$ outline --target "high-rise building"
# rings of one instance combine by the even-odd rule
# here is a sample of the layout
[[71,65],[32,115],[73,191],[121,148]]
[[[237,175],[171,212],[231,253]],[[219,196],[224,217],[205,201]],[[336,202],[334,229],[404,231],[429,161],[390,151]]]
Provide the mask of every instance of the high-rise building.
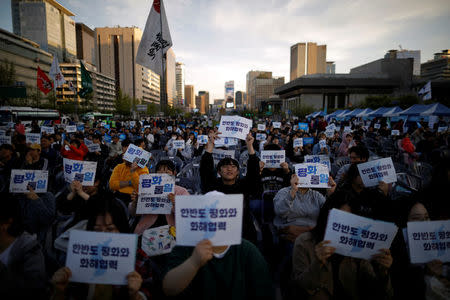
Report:
[[77,54],[77,58],[86,62],[92,65],[96,66],[95,53],[95,32],[83,23],[76,23],[76,38]]
[[234,81],[232,80],[230,81],[225,82],[225,95],[224,100],[225,98],[225,107],[228,108],[233,108],[235,107],[234,98]]
[[76,44],[75,23],[72,18],[74,14],[55,0],[11,0],[11,5],[13,29],[14,34],[24,37],[38,43],[43,50],[51,53],[57,56],[60,62],[69,61],[76,58]]
[[196,99],[197,108],[201,114],[207,114],[209,109],[209,92],[207,91],[199,91],[199,93]]
[[[172,48],[170,48],[166,53],[166,69],[167,91],[167,105],[174,106],[175,106],[176,102],[177,93],[176,78],[176,59],[175,54]],[[160,104],[163,105],[163,103]]]
[[290,72],[290,79],[291,81],[297,78],[306,74],[322,74],[326,73],[327,69],[326,60],[326,45],[318,45],[312,42],[306,43],[298,43],[292,46],[291,47]]
[[255,104],[254,108],[260,108],[260,102],[268,99],[275,96],[274,90],[284,84],[284,77],[265,78],[264,76],[258,76],[253,80],[253,84],[254,88],[252,91],[253,94],[251,99],[255,99]]
[[441,52],[434,54],[434,59],[421,64],[421,77],[427,80],[432,80],[443,79],[450,80],[450,49],[446,49]]
[[224,107],[224,104],[225,100],[223,99],[214,99],[214,105],[222,107]]
[[236,94],[235,101],[236,107],[241,106],[243,106],[245,102],[246,94],[246,93],[241,91],[237,91]]
[[142,35],[142,31],[136,27],[105,27],[101,28],[95,28],[95,43],[97,68],[99,72],[115,79],[116,95],[119,88],[125,94],[132,98],[142,100],[142,104],[149,103],[160,104],[160,87],[159,76],[152,71],[135,63],[138,48]]
[[326,74],[334,74],[337,72],[335,71],[336,67],[335,62],[327,61],[326,64]]
[[265,78],[272,78],[272,72],[262,71],[249,71],[246,76],[246,93],[247,97],[246,102],[245,104],[251,109],[255,109],[256,107],[255,98],[254,100],[255,90],[254,92],[255,87],[253,81],[255,78],[259,76]]
[[421,60],[421,51],[419,50],[408,50],[403,49],[399,50],[390,50],[386,53],[384,58],[387,59],[389,58],[394,59],[400,59],[413,58],[413,75],[418,76],[420,76]]
[[190,110],[196,108],[195,98],[194,87],[193,85],[185,85],[185,95],[186,99],[185,103],[187,108]]
[[[115,79],[98,72],[95,67],[89,64],[84,64],[92,79],[93,91],[91,103],[97,110],[110,111],[114,111],[114,103],[116,96]],[[79,92],[82,88],[81,83],[81,67],[79,62],[74,63],[61,63],[60,68],[66,82],[62,87],[57,88],[56,94],[58,103],[73,102],[75,101],[80,102]],[[72,82],[72,86],[77,90],[75,92],[69,88],[69,82]]]
[[179,107],[183,107],[184,108],[186,106],[185,101],[185,68],[184,64],[180,62],[176,62],[176,87],[177,93],[176,102]]

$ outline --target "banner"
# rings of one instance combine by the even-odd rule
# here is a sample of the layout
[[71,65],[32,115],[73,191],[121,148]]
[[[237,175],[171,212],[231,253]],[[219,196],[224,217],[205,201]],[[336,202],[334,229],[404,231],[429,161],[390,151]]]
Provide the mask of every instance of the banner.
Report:
[[399,136],[400,134],[399,130],[391,130],[391,135],[394,136]]
[[216,139],[214,143],[215,145],[215,147],[228,147],[237,145],[238,141],[238,139],[236,138],[224,137],[221,135],[220,134],[219,139]]
[[314,142],[314,138],[312,137],[305,137],[307,138],[303,138],[303,145],[306,145],[311,144],[311,146]]
[[213,157],[215,167],[216,166],[220,160],[226,157],[230,157],[234,159],[235,157],[235,151],[233,150],[227,150],[217,149],[213,149],[212,155]]
[[151,153],[144,150],[133,144],[130,144],[126,152],[123,157],[123,160],[125,160],[132,163],[136,162],[137,164],[140,168],[144,168],[147,164],[151,156]]
[[280,164],[284,162],[285,162],[285,150],[272,150],[274,151],[263,150],[261,153],[261,161],[265,163],[264,168],[281,168]]
[[42,126],[41,129],[41,133],[52,134],[56,133],[55,132],[53,127],[49,126]]
[[101,148],[100,144],[90,143],[92,144],[86,145],[90,153],[91,152],[101,152]]
[[444,221],[432,221],[410,222],[407,223],[407,231],[409,250],[411,262],[412,264],[421,263],[427,263],[433,260],[439,260],[442,262],[450,262],[450,220],[446,220]]
[[302,131],[308,132],[309,130],[309,128],[308,123],[298,123],[298,129],[300,130],[304,130]]
[[325,165],[328,169],[330,173],[331,171],[331,164],[330,159],[328,155],[305,155],[304,160],[305,163],[319,163]]
[[214,246],[241,244],[243,209],[243,194],[237,195],[180,196],[176,196],[175,215],[175,221],[177,225],[177,244],[185,246],[194,246],[203,239],[207,239],[211,241]]
[[65,129],[66,132],[69,133],[73,133],[77,132],[77,126],[75,125],[67,125]]
[[67,251],[66,266],[71,270],[72,274],[70,281],[75,282],[95,284],[127,285],[127,281],[126,276],[135,270],[135,263],[137,247],[137,234],[131,234],[99,232],[76,230],[71,230]]
[[333,133],[336,129],[337,128],[335,124],[333,123],[331,124],[327,126],[326,125],[326,129],[325,127],[326,131],[333,131]]
[[9,192],[14,193],[25,193],[29,192],[27,187],[31,186],[36,193],[43,193],[47,192],[48,184],[48,171],[38,170],[27,170],[11,169],[11,177],[9,189]]
[[325,134],[327,138],[332,138],[334,135],[334,130],[327,130],[326,129]]
[[168,197],[169,193],[174,193],[175,183],[175,179],[171,176],[167,174],[160,174],[154,173],[152,174],[142,174],[139,178],[139,194],[137,204],[137,214],[170,214],[172,209],[172,204]]
[[438,127],[437,133],[438,132],[439,133],[446,132],[448,130],[448,126],[444,126],[446,127]]
[[264,133],[256,133],[256,140],[259,141],[265,141],[266,139],[266,134]]
[[266,125],[264,124],[258,124],[257,127],[258,125],[257,129],[258,127],[258,131],[265,131],[266,129]]
[[221,132],[221,137],[231,137],[240,139],[245,140],[247,135],[252,127],[252,120],[237,116],[222,116],[220,121],[220,125],[218,131]]
[[273,127],[274,129],[277,128],[281,128],[281,122],[272,122]]
[[64,169],[64,175],[65,181],[70,183],[75,180],[79,181],[84,186],[93,186],[95,181],[96,167],[97,169],[97,162],[84,161],[72,160],[65,158],[63,159]]
[[371,219],[359,216],[337,209],[332,209],[329,214],[324,240],[332,241],[328,246],[337,248],[335,253],[347,256],[370,260],[374,254],[378,254],[380,249],[389,249],[398,229],[395,224]]
[[208,142],[208,136],[206,135],[199,135],[197,136],[197,140],[199,144],[200,145],[206,145]]
[[303,147],[303,138],[297,138],[293,140],[293,146],[294,148],[299,147]]
[[328,169],[325,165],[317,163],[305,163],[301,164],[294,164],[295,171],[295,175],[296,173],[299,178],[299,183],[298,187],[303,188],[329,188],[328,183],[329,177],[329,173]]
[[176,244],[175,237],[171,234],[169,225],[159,226],[161,227],[152,228],[148,229],[143,232],[141,240],[141,247],[144,252],[149,256],[155,256],[170,253]]
[[378,185],[380,181],[384,181],[386,183],[392,183],[397,181],[396,171],[395,170],[391,157],[386,157],[388,158],[384,158],[359,164],[357,166],[365,187],[370,187]]
[[174,149],[185,149],[185,141],[183,140],[174,140],[172,144]]
[[27,133],[25,134],[26,138],[26,143],[35,144],[40,144],[41,142],[41,134],[39,133]]

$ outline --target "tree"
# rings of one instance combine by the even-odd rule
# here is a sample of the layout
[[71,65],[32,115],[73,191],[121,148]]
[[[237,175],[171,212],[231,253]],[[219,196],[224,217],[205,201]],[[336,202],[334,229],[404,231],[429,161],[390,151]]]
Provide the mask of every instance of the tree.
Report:
[[152,116],[156,116],[159,111],[159,106],[154,103],[148,103],[147,106],[147,115]]
[[127,95],[122,93],[121,89],[119,89],[119,90],[116,97],[114,105],[116,113],[125,116],[130,116],[131,112],[131,98]]
[[292,110],[292,114],[295,116],[298,116],[299,118],[303,118],[307,115],[315,111],[314,107],[310,105],[299,105]]

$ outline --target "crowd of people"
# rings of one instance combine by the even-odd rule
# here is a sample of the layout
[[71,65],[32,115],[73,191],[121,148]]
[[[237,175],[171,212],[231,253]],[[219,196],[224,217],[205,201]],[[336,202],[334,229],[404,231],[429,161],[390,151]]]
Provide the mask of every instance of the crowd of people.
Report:
[[[410,263],[407,244],[400,229],[390,248],[381,250],[369,260],[338,255],[324,238],[329,213],[333,208],[368,218],[394,223],[401,229],[410,221],[450,220],[450,206],[446,195],[450,181],[449,130],[437,130],[449,125],[442,116],[432,127],[423,120],[407,124],[380,118],[371,119],[327,120],[323,117],[308,119],[282,119],[277,127],[271,118],[255,119],[246,138],[232,145],[218,144],[221,139],[216,119],[200,118],[189,119],[156,117],[139,120],[86,122],[69,134],[64,126],[53,124],[54,133],[47,133],[35,122],[29,132],[42,134],[39,142],[27,143],[25,128],[20,122],[2,133],[12,140],[0,146],[0,292],[1,299],[161,299],[174,297],[196,299],[311,299],[450,299],[450,270],[448,262],[436,260],[420,265]],[[175,189],[168,197],[175,207],[178,195],[204,195],[243,194],[244,202],[241,245],[215,246],[208,240],[201,241],[195,247],[175,246],[170,253],[151,257],[138,243],[135,270],[127,275],[125,286],[71,283],[72,272],[65,264],[69,231],[74,228],[89,231],[142,234],[147,229],[168,225],[176,232],[175,213],[138,215],[136,211],[140,175],[151,173],[167,174],[177,179]],[[299,179],[293,166],[304,161],[305,155],[326,155],[331,161],[328,189],[299,188]],[[379,182],[378,186],[371,188],[365,187],[357,165],[384,157],[392,157],[398,177],[397,183]],[[48,171],[48,188],[46,193],[37,193],[31,185],[26,193],[9,192],[12,169]],[[77,180],[65,182],[63,158],[97,162],[94,185],[85,187]],[[144,168],[122,158],[131,144],[153,153],[148,163]],[[267,168],[259,156],[263,150],[285,150],[286,158],[277,168]],[[216,160],[215,149],[234,150],[234,156]],[[184,141],[184,148],[174,147],[176,140]],[[303,145],[293,143],[298,137],[303,139]],[[198,139],[203,135],[209,136],[204,143]],[[100,145],[93,151],[89,150],[91,144]],[[331,124],[336,125],[331,134],[328,129]],[[257,138],[259,133],[265,134],[265,139]],[[300,129],[299,122],[308,126]]]

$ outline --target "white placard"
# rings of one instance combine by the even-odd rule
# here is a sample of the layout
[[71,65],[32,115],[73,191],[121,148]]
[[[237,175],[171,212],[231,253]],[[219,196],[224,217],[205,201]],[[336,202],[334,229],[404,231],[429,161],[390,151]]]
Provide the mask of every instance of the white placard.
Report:
[[374,125],[374,129],[380,129],[381,128],[381,124],[377,123],[375,124]]
[[294,138],[293,145],[294,148],[299,147],[303,147],[303,138],[296,138],[295,140]]
[[185,141],[183,140],[174,140],[172,143],[173,149],[185,149]]
[[216,166],[220,160],[226,157],[235,158],[235,151],[233,150],[214,149],[213,149],[212,155],[213,157],[215,167]]
[[204,145],[208,143],[208,136],[206,135],[198,135],[197,138],[197,140],[200,145]]
[[293,128],[294,131],[298,130],[298,125],[294,125]]
[[351,126],[345,126],[343,131],[344,133],[347,132],[352,132]]
[[130,121],[129,124],[131,128],[135,127],[136,123],[136,121]]
[[281,122],[272,122],[273,127],[274,129],[277,128],[281,128]]
[[336,129],[336,125],[333,123],[331,124],[327,126],[326,126],[325,130],[326,128],[326,131],[333,131],[333,133]]
[[93,141],[86,138],[84,138],[84,144],[87,146],[91,145],[92,143],[93,145]]
[[11,136],[0,136],[0,145],[5,144],[10,144],[11,146]]
[[75,125],[67,125],[65,129],[66,132],[69,133],[73,133],[77,131],[77,126]]
[[170,131],[172,131],[172,126],[167,126],[167,130]]
[[258,131],[265,131],[266,129],[266,125],[264,124],[259,124],[257,125],[258,127]]
[[43,193],[47,192],[48,182],[48,171],[38,170],[27,170],[11,169],[11,177],[9,189],[10,193],[24,193],[29,192],[28,185],[32,187],[36,193]]
[[42,126],[41,129],[41,133],[52,134],[54,134],[55,133],[54,128],[55,127],[46,126]]
[[131,234],[99,232],[76,230],[71,230],[67,252],[66,265],[71,271],[72,275],[70,281],[83,283],[98,284],[125,285],[127,284],[126,276],[135,270],[135,263],[137,247],[137,234]]
[[394,136],[399,136],[400,134],[399,130],[391,130],[391,135]]
[[259,141],[265,141],[266,139],[266,134],[264,133],[256,133],[256,140]]
[[35,144],[41,144],[41,134],[39,133],[27,133],[25,134],[26,138],[26,143]]
[[448,126],[444,126],[446,127],[438,127],[437,133],[438,131],[438,133],[445,132],[448,130]]
[[330,159],[328,155],[305,155],[304,160],[305,163],[319,163],[325,165],[328,169],[330,173],[331,171],[331,164]]
[[170,226],[168,225],[148,229],[143,232],[141,240],[142,241],[141,246],[142,250],[149,256],[155,256],[170,253],[175,245],[176,245],[176,241],[174,236],[170,234]]
[[359,173],[363,181],[365,187],[377,186],[381,180],[387,183],[392,183],[397,181],[396,171],[395,170],[391,157],[386,157],[388,158],[384,158],[363,163],[357,165],[358,167]]
[[370,260],[374,254],[378,254],[380,249],[389,249],[398,229],[395,224],[371,219],[359,216],[337,209],[332,209],[329,214],[324,240],[328,240],[332,243],[326,245],[337,249],[335,253],[347,256]]
[[252,120],[237,116],[222,116],[220,121],[220,125],[218,130],[221,134],[222,137],[231,137],[240,139],[245,140],[247,135],[252,127]]
[[445,220],[443,221],[430,221],[408,222],[407,225],[407,230],[409,250],[411,263],[426,263],[435,260],[439,260],[442,262],[450,262],[450,220]]
[[177,196],[175,207],[175,221],[177,225],[177,244],[185,246],[194,246],[202,240],[207,239],[211,241],[214,246],[241,244],[243,208],[243,194],[236,195],[219,195],[197,196]]
[[6,135],[6,131],[4,130],[0,130],[0,136],[5,136]]
[[172,176],[165,174],[151,173],[153,174],[142,174],[139,178],[139,195],[137,203],[137,214],[171,214],[172,204],[168,197],[169,193],[174,193],[175,184],[175,180]]
[[261,161],[265,163],[264,167],[267,168],[281,168],[280,164],[284,162],[285,162],[285,150],[273,150],[271,151],[267,150],[263,150],[261,153]]
[[224,137],[221,135],[219,135],[219,138],[215,140],[214,145],[215,143],[215,147],[228,147],[237,145],[238,141],[238,139],[236,138]]
[[325,134],[327,138],[332,138],[334,135],[334,130],[327,130],[326,132],[325,130]]
[[145,150],[144,150],[133,144],[130,144],[128,147],[127,152],[124,154],[123,159],[131,163],[136,162],[137,164],[140,168],[144,168],[148,162],[151,156],[151,153]]
[[92,144],[86,145],[90,153],[91,152],[101,152],[101,148],[100,144],[90,143]]
[[63,159],[64,169],[64,175],[65,181],[70,183],[75,180],[80,181],[83,186],[94,186],[97,164],[97,162],[85,161],[73,160],[65,158]]
[[322,149],[327,147],[327,145],[326,140],[320,140],[319,143],[320,148]]
[[298,187],[305,188],[329,188],[328,183],[329,177],[329,173],[328,169],[325,165],[317,163],[305,163],[301,164],[294,164],[295,171],[295,175],[296,173],[299,178],[299,182]]

